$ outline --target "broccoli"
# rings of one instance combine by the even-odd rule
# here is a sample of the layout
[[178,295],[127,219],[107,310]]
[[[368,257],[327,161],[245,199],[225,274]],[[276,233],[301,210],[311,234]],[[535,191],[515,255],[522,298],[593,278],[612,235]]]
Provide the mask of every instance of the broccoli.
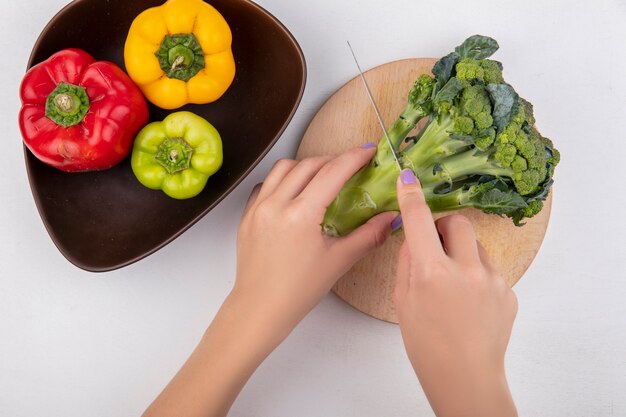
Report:
[[[553,182],[554,169],[559,162],[560,155],[550,140],[542,136],[536,128],[532,105],[520,97],[510,85],[504,82],[501,62],[488,59],[498,48],[497,41],[488,37],[476,35],[469,38],[449,54],[437,61],[432,70],[434,76],[422,75],[417,79],[408,95],[408,105],[387,132],[403,167],[412,169],[420,179],[427,202],[433,212],[438,212],[473,207],[485,212],[509,217],[518,226],[541,211]],[[387,141],[383,139],[379,142],[374,160],[358,172],[346,183],[333,203],[328,207],[322,226],[326,234],[337,236],[345,235],[379,213],[398,209],[395,185],[398,171]],[[426,123],[416,136],[407,137],[421,119],[426,119]]]

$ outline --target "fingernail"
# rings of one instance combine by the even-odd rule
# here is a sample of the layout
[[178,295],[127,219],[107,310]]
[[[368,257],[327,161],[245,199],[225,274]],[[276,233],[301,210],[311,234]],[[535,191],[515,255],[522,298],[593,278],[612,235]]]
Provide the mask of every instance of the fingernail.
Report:
[[411,169],[407,168],[402,171],[400,177],[403,184],[407,185],[416,183],[417,179],[415,175]]
[[398,230],[403,226],[403,222],[402,217],[403,216],[399,215],[391,222],[391,229],[392,233],[397,231]]
[[362,145],[360,146],[365,149],[369,149],[373,148],[377,146],[375,143],[369,142],[371,143],[366,143]]

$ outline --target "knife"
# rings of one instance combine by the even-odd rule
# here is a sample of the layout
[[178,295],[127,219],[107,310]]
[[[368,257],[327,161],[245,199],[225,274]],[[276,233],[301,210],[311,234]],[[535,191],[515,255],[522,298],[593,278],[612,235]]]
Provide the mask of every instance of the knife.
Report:
[[390,149],[393,157],[400,171],[404,170],[403,169],[398,158],[396,151],[388,135],[387,130],[381,116],[377,105],[374,99],[366,79],[358,61],[354,51],[349,41],[347,41],[348,46],[351,52],[363,83],[372,105]]

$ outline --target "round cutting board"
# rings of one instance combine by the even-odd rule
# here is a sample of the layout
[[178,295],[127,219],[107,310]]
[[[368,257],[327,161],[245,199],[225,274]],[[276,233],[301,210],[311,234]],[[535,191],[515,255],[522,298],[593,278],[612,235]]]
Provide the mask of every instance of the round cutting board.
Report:
[[[297,159],[326,154],[338,154],[350,148],[369,142],[377,142],[383,135],[361,80],[356,77],[340,89],[323,105],[310,124],[297,151]],[[461,211],[474,225],[478,239],[490,254],[496,266],[511,286],[519,280],[530,265],[537,253],[544,237],[549,219],[552,199],[550,195],[543,210],[523,227],[515,227],[510,219],[486,214],[474,209],[466,209]],[[382,247],[359,262],[337,283],[333,290],[339,297],[355,308],[373,317],[390,322],[398,323],[392,300],[398,252],[404,238],[401,234],[390,237]],[[391,125],[406,105],[406,97],[415,79],[422,73],[429,73],[436,59],[419,58],[391,62],[367,71],[366,77],[386,126]],[[437,219],[447,214],[434,214]]]

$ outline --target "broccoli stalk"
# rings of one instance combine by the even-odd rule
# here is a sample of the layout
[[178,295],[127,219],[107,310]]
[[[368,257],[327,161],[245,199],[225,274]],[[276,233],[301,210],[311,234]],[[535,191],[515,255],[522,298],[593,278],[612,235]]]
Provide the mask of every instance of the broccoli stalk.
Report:
[[[508,216],[518,225],[539,212],[552,184],[552,176],[560,156],[549,140],[541,136],[535,128],[532,105],[518,96],[510,85],[504,83],[501,63],[486,59],[499,48],[494,39],[476,35],[469,38],[452,53],[438,61],[433,68],[434,77],[423,75],[418,78],[409,94],[407,107],[387,132],[398,156],[402,167],[412,169],[420,179],[428,205],[433,212],[439,212],[474,207],[489,213]],[[328,207],[322,226],[324,233],[335,236],[345,235],[378,213],[398,210],[395,184],[399,174],[388,143],[383,139],[378,143],[377,153],[372,162],[360,170],[346,183],[333,203]],[[415,137],[405,138],[424,117],[428,122]]]
[[[430,114],[430,106],[429,97],[432,92],[434,81],[431,76],[423,75],[416,80],[409,94],[408,104],[395,122],[387,131],[389,137],[396,150],[400,147],[401,143],[414,128],[419,121]],[[380,141],[377,150],[377,154],[374,160],[375,163],[392,158],[393,156],[386,139]]]

